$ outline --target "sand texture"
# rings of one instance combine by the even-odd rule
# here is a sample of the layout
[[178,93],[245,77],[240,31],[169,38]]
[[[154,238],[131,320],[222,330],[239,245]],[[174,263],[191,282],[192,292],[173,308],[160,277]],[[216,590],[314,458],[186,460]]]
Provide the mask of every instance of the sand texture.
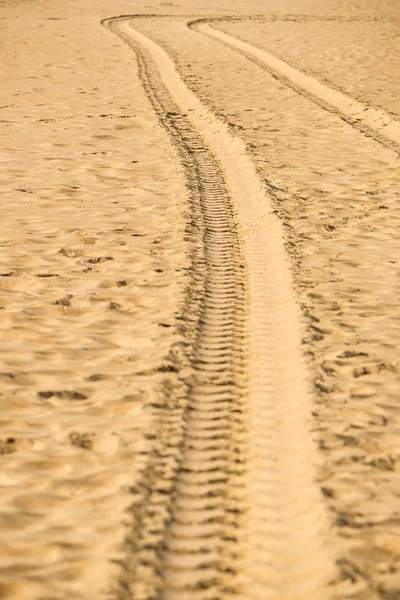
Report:
[[101,598],[108,600],[397,600],[400,596],[400,431],[399,388],[400,106],[399,5],[393,0],[262,1],[107,3],[103,0],[60,3],[17,1],[0,3],[1,45],[0,129],[1,133],[0,378],[1,427],[0,432],[0,598],[46,600]]

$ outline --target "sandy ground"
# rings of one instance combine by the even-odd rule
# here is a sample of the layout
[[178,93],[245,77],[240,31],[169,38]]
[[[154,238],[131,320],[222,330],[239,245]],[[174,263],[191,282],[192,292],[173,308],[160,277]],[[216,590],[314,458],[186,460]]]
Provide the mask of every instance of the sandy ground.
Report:
[[2,103],[1,310],[1,449],[2,597],[29,598],[82,597],[97,593],[109,583],[124,537],[124,512],[131,503],[130,489],[145,458],[153,424],[149,409],[164,361],[174,337],[172,326],[181,298],[186,261],[183,245],[184,213],[180,165],[145,96],[129,51],[109,37],[100,25],[78,19],[71,22],[22,15],[3,21],[3,54],[8,83]]
[[[118,4],[91,1],[51,4],[44,1],[0,3],[2,92],[0,96],[1,164],[1,344],[0,597],[32,599],[87,598],[186,600],[220,598],[299,600],[341,598],[394,600],[400,597],[399,499],[400,493],[399,392],[399,147],[373,126],[367,128],[287,80],[283,74],[186,23],[208,16],[210,26],[269,54],[367,107],[380,109],[396,127],[400,117],[398,50],[399,9],[397,1],[333,1],[233,2]],[[101,24],[102,19],[137,13],[150,17]]]

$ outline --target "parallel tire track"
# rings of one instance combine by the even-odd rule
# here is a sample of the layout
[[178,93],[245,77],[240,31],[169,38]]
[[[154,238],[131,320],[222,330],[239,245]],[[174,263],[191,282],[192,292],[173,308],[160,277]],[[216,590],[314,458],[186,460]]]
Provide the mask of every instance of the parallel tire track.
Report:
[[183,83],[168,55],[157,45],[130,26],[128,17],[103,22],[137,52],[142,80],[160,120],[180,153],[187,175],[191,201],[191,235],[194,250],[192,274],[182,328],[189,351],[187,360],[171,361],[171,369],[180,370],[179,382],[165,384],[164,405],[159,410],[154,452],[137,490],[137,501],[132,508],[133,531],[127,543],[117,594],[119,599],[213,600],[237,597],[261,600],[324,600],[329,597],[328,583],[332,573],[333,557],[327,548],[325,512],[315,480],[316,453],[309,434],[310,406],[300,348],[299,310],[293,298],[290,270],[284,251],[280,223],[273,213],[270,202],[241,141],[232,138],[226,127],[207,111]]
[[[397,153],[400,154],[400,123],[382,110],[367,106],[338,90],[333,89],[317,80],[315,77],[307,75],[267,52],[210,26],[214,21],[214,19],[201,19],[189,22],[188,26],[216,40],[243,55],[248,59],[270,73],[300,94],[337,116],[356,129]],[[230,21],[229,18],[215,20],[217,22]]]

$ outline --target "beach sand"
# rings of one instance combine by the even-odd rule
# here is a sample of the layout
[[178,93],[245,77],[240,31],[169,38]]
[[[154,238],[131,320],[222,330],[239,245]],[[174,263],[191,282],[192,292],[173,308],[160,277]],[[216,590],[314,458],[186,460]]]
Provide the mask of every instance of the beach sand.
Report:
[[[321,2],[189,2],[50,3],[0,2],[1,54],[0,128],[1,132],[0,379],[1,424],[0,433],[0,597],[36,600],[74,598],[198,600],[229,598],[285,600],[394,599],[400,597],[399,495],[400,483],[399,340],[399,129],[398,5],[395,1]],[[345,106],[360,107],[366,111],[352,116]]]

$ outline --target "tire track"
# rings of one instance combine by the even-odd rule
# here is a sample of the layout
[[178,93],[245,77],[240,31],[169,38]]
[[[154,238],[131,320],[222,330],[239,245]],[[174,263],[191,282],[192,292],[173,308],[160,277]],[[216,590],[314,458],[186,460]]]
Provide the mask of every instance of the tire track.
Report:
[[118,598],[220,598],[228,592],[225,582],[225,571],[234,574],[236,531],[241,510],[240,501],[235,498],[235,480],[240,478],[243,446],[238,438],[243,437],[241,384],[243,367],[243,315],[244,293],[242,261],[230,203],[219,166],[185,116],[164,87],[146,52],[130,37],[123,25],[125,20],[121,18],[103,23],[134,49],[138,57],[142,82],[163,126],[167,129],[184,162],[191,202],[189,234],[193,249],[191,275],[181,327],[187,346],[185,359],[179,351],[179,362],[173,359],[169,368],[181,371],[180,382],[172,390],[170,384],[163,389],[164,408],[158,411],[159,428],[156,435],[156,446],[140,486],[142,490],[132,508],[134,531],[127,545],[128,557],[119,586]]
[[310,403],[300,347],[300,314],[293,295],[290,268],[283,247],[281,226],[241,141],[233,138],[225,126],[214,117],[185,86],[168,55],[152,41],[131,27],[128,18],[106,20],[104,24],[131,46],[137,54],[143,83],[163,126],[167,128],[185,166],[192,203],[191,225],[194,250],[192,276],[182,331],[189,349],[189,357],[171,365],[181,372],[172,397],[171,386],[164,391],[166,410],[159,412],[154,451],[132,508],[133,530],[127,546],[117,595],[119,599],[163,598],[173,600],[237,598],[287,600],[322,600],[329,597],[328,583],[333,573],[333,556],[327,542],[327,521],[315,477],[316,452],[309,433]]
[[[400,154],[400,123],[385,112],[379,109],[369,107],[345,94],[322,83],[314,77],[307,75],[267,52],[229,35],[208,25],[215,20],[199,19],[188,23],[188,26],[220,42],[241,54],[270,73],[300,94],[332,113],[338,116],[353,127],[385,146]],[[223,20],[217,18],[217,23]]]

